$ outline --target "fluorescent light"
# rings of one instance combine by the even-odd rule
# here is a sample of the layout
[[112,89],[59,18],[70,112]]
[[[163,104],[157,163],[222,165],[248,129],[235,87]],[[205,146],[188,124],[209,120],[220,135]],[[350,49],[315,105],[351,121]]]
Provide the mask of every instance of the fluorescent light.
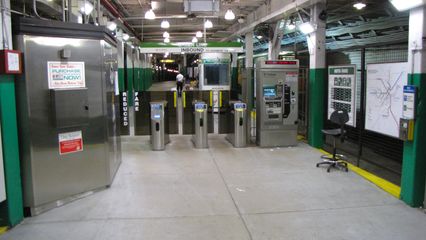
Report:
[[116,27],[117,29],[117,24],[114,22],[108,22],[107,24],[107,28],[111,31],[115,31]]
[[233,20],[235,19],[235,15],[233,11],[230,9],[228,9],[225,14],[224,18],[227,20]]
[[390,1],[395,8],[399,11],[403,11],[417,7],[421,6],[421,5],[425,4],[425,0],[390,0]]
[[170,23],[166,20],[163,20],[161,23],[161,28],[162,28],[166,29],[170,27]]
[[152,20],[156,18],[154,11],[151,9],[149,9],[145,14],[145,19],[147,19]]
[[204,27],[207,28],[212,28],[213,27],[213,23],[209,20],[206,20],[204,24]]
[[362,2],[358,2],[354,4],[353,3],[353,7],[357,9],[358,10],[360,10],[366,7],[366,4]]
[[196,33],[196,37],[199,38],[203,37],[203,33],[201,31],[197,31]]
[[129,40],[130,36],[129,35],[124,33],[122,36],[123,40],[125,41]]
[[92,4],[89,2],[87,2],[80,8],[80,12],[84,13],[82,14],[88,15],[92,12],[94,8]]
[[163,34],[164,39],[165,38],[169,38],[170,36],[170,35],[166,30]]
[[168,38],[164,38],[164,43],[170,43],[170,39]]
[[193,37],[192,40],[193,43],[197,43],[198,41],[197,37]]
[[304,34],[309,34],[314,32],[315,31],[315,27],[309,22],[305,22],[305,23],[300,24],[298,27],[300,31]]

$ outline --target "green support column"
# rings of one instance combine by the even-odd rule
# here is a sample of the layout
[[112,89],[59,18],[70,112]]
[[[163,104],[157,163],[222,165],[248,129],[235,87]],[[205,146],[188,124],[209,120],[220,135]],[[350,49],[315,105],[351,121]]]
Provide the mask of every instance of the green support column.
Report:
[[409,22],[408,59],[409,72],[408,79],[408,84],[417,86],[417,101],[413,141],[405,141],[404,147],[402,167],[401,188],[401,199],[409,205],[413,207],[419,207],[423,205],[425,188],[426,162],[426,113],[425,109],[426,93],[426,54],[416,46],[422,46],[426,33],[426,5],[410,10]]
[[419,207],[423,205],[425,190],[426,162],[426,110],[424,105],[426,100],[426,73],[421,74],[409,74],[408,78],[409,84],[417,86],[418,95],[417,102],[417,111],[415,123],[414,140],[409,142],[404,142],[403,164],[402,168],[401,191],[401,199],[412,207]]
[[321,131],[324,125],[324,108],[325,104],[324,100],[325,96],[325,89],[327,70],[325,69],[310,69],[309,76],[309,115],[308,138],[308,144],[314,147],[319,148],[323,146],[323,135]]
[[308,35],[307,39],[310,56],[309,88],[308,86],[309,97],[308,104],[309,102],[308,115],[308,142],[312,147],[319,148],[323,147],[324,138],[322,132],[324,124],[324,112],[326,107],[325,96],[326,77],[327,73],[325,64],[326,54],[325,35],[326,37],[326,24],[324,20],[319,18],[321,12],[325,10],[326,6],[325,1],[320,1],[311,7],[311,22],[318,27],[316,31]]
[[119,87],[119,91],[121,92],[125,91],[125,80],[124,69],[122,68],[118,68],[118,75]]
[[0,75],[0,118],[1,124],[2,144],[4,167],[6,190],[6,196],[7,212],[1,215],[7,218],[7,224],[10,226],[14,226],[23,220],[23,207],[22,190],[20,170],[19,148],[18,137],[15,95],[15,88],[14,77],[10,75]]

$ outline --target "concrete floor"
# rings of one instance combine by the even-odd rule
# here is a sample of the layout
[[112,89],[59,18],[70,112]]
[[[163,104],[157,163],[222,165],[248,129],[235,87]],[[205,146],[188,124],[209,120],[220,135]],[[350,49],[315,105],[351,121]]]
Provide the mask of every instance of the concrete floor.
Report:
[[352,172],[333,171],[329,173],[314,166],[321,156],[318,151],[300,142],[299,147],[275,149],[262,149],[254,147],[235,149],[219,135],[210,135],[210,150],[193,150],[189,136],[172,136],[172,142],[163,153],[150,151],[147,137],[126,137],[123,143],[123,163],[111,188],[26,220],[4,235],[0,239],[30,240],[102,239],[187,240],[233,239],[237,240],[304,239],[375,239],[398,240],[426,238],[426,215],[420,210],[409,207]]

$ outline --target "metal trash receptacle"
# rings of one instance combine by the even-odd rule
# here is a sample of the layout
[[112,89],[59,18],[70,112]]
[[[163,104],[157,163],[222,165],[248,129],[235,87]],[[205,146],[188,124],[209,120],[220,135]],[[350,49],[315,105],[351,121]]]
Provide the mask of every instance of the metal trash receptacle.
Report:
[[230,129],[226,137],[227,140],[236,148],[241,148],[247,146],[247,136],[246,138],[247,130],[247,106],[244,102],[237,101],[230,102],[231,110],[229,114],[231,114],[230,118],[231,118]]
[[195,126],[194,134],[192,138],[193,143],[195,148],[208,148],[208,130],[207,109],[207,105],[205,102],[201,101],[196,101],[193,103],[194,115],[194,128]]
[[165,113],[165,109],[167,105],[167,101],[153,101],[155,102],[150,102],[151,114],[151,132],[150,139],[152,150],[156,151],[160,151],[165,149],[165,145],[170,141],[168,133],[166,132]]

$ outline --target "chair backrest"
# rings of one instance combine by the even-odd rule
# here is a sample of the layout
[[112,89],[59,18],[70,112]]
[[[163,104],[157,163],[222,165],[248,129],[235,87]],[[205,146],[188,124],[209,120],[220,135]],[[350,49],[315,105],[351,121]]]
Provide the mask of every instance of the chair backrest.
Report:
[[349,120],[349,116],[347,111],[345,110],[336,110],[331,114],[330,119],[330,121],[341,126],[342,126],[348,122]]

